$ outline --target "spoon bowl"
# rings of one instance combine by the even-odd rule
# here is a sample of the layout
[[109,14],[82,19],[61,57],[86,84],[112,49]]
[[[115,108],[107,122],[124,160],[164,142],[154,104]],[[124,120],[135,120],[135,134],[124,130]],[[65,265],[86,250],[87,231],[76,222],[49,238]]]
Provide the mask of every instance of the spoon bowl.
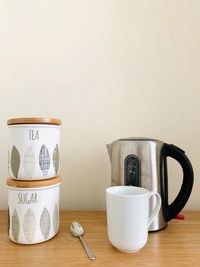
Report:
[[72,222],[70,226],[70,230],[71,234],[75,237],[79,237],[81,234],[81,237],[84,233],[84,230],[81,224],[77,222]]

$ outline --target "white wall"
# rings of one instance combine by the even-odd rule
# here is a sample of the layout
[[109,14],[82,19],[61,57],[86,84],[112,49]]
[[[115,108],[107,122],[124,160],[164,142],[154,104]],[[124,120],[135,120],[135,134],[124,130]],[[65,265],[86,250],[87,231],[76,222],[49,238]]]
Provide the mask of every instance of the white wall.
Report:
[[[7,192],[5,185],[7,175],[7,158],[8,134],[6,122],[8,118],[29,116],[56,117],[62,119],[62,172],[61,209],[105,209],[105,188],[110,185],[110,164],[105,145],[117,138],[131,136],[144,136],[157,138],[181,147],[185,150],[193,165],[195,174],[194,188],[186,209],[200,210],[199,191],[200,185],[199,176],[200,124],[199,120],[200,110],[200,76],[199,72],[200,66],[200,1],[196,0],[141,0],[135,1],[121,0],[60,0],[56,1],[44,0],[0,0],[0,134],[0,209],[7,209]],[[177,194],[181,173],[176,164],[170,164],[170,200]]]

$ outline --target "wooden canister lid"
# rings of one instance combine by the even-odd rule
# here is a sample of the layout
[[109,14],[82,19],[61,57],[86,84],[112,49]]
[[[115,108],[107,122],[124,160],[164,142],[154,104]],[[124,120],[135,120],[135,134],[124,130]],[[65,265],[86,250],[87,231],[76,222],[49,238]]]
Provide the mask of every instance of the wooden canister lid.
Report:
[[46,124],[57,125],[61,125],[61,121],[60,119],[52,118],[47,118],[31,117],[28,117],[24,118],[18,118],[8,119],[7,121],[7,125],[25,124]]
[[43,180],[15,180],[11,178],[8,178],[7,180],[7,184],[9,187],[20,188],[36,188],[49,186],[54,185],[60,183],[61,179],[61,177],[60,176],[56,176],[54,177],[49,179]]

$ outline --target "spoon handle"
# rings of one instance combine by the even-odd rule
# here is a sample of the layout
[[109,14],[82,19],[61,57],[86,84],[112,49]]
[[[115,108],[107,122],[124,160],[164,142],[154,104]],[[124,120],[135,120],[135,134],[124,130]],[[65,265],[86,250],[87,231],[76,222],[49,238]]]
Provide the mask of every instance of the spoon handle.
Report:
[[82,236],[79,236],[81,242],[89,258],[89,259],[94,260],[97,258],[95,256],[85,241]]

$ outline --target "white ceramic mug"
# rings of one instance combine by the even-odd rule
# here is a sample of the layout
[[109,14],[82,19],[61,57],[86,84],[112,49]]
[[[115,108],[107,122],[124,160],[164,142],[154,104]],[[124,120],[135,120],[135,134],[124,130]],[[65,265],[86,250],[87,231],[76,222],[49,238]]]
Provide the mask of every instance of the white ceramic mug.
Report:
[[[129,253],[134,252],[144,247],[147,241],[148,237],[148,229],[155,216],[157,215],[160,209],[161,205],[161,199],[160,195],[156,192],[150,191],[146,189],[140,187],[128,186],[114,186],[106,189],[106,198],[107,220],[108,236],[110,241],[112,245],[121,251]],[[155,207],[150,215],[149,213],[149,202],[151,197],[156,197]]]

